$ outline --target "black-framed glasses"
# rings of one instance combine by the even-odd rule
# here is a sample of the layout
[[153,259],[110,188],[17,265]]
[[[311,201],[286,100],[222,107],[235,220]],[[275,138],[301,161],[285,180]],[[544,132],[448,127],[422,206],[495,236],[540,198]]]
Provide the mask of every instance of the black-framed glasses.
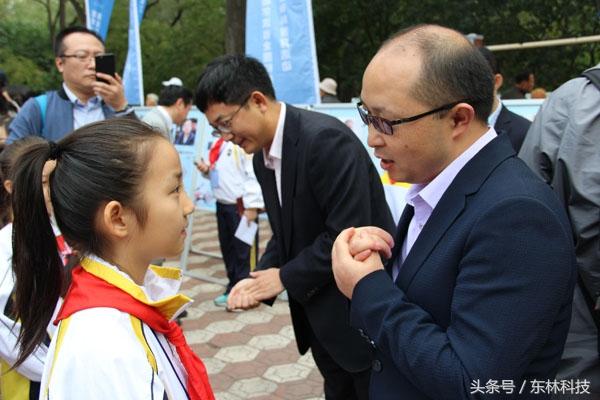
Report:
[[375,129],[380,132],[387,135],[393,135],[393,126],[414,121],[438,112],[448,110],[459,104],[468,101],[462,100],[447,104],[426,112],[410,117],[393,120],[389,120],[369,114],[367,110],[363,107],[363,103],[359,102],[357,105],[358,112],[363,122],[367,125],[372,124]]
[[248,95],[244,101],[241,104],[238,109],[229,115],[226,119],[221,121],[215,125],[211,124],[210,125],[214,130],[212,133],[212,135],[217,137],[226,134],[231,133],[232,129],[231,125],[234,118],[238,113],[246,104],[252,95]]
[[74,58],[83,63],[84,62],[88,62],[93,58],[99,55],[105,54],[103,53],[105,52],[100,52],[94,53],[86,51],[76,51],[75,53],[71,54],[63,54],[59,56],[62,58]]

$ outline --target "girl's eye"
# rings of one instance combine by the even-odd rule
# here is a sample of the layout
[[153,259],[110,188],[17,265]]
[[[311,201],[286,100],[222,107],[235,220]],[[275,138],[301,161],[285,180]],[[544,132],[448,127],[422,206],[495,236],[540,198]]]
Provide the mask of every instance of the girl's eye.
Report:
[[172,193],[179,193],[181,190],[181,185],[178,185],[173,191]]

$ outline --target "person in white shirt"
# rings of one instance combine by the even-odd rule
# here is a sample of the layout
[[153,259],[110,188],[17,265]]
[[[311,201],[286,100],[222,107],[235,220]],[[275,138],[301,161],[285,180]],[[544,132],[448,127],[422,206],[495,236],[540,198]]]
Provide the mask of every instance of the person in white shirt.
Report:
[[142,121],[159,130],[164,136],[172,141],[173,131],[173,126],[180,125],[185,121],[192,106],[193,96],[191,91],[181,86],[175,85],[170,85],[163,88],[159,95],[158,106],[151,110],[142,117]]
[[198,170],[206,177],[210,179],[212,189],[217,202],[216,210],[219,242],[228,278],[228,282],[225,292],[213,301],[219,306],[226,306],[229,293],[236,283],[243,279],[248,277],[250,270],[250,246],[234,236],[243,215],[249,223],[257,219],[258,210],[264,208],[263,200],[260,186],[257,181],[252,166],[252,156],[247,154],[243,149],[231,142],[225,142],[221,137],[213,143],[209,152],[209,164],[201,160],[196,163]]

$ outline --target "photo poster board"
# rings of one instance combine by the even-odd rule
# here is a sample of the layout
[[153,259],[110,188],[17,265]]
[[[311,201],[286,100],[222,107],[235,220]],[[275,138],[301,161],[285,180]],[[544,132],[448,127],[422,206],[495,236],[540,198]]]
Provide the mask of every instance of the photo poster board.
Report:
[[380,165],[380,160],[375,157],[373,149],[367,145],[368,127],[362,121],[357,111],[356,104],[346,103],[325,103],[310,107],[313,111],[322,112],[338,119],[351,129],[359,139],[367,151],[382,180],[387,202],[395,222],[397,223],[406,204],[405,197],[407,191],[410,185],[402,183],[391,183],[387,172],[382,169]]
[[516,99],[512,100],[502,100],[503,105],[507,107],[507,109],[531,121],[533,121],[536,114],[543,103],[545,99]]

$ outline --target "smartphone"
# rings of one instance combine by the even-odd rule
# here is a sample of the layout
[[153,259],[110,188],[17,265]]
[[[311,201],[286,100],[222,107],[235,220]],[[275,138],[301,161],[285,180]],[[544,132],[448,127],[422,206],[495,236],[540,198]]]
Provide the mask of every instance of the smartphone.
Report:
[[[95,58],[95,68],[96,72],[104,73],[113,76],[115,75],[115,58],[114,54],[110,53],[104,53],[106,54],[97,55]],[[99,78],[96,79],[103,82],[108,83],[106,80]]]

